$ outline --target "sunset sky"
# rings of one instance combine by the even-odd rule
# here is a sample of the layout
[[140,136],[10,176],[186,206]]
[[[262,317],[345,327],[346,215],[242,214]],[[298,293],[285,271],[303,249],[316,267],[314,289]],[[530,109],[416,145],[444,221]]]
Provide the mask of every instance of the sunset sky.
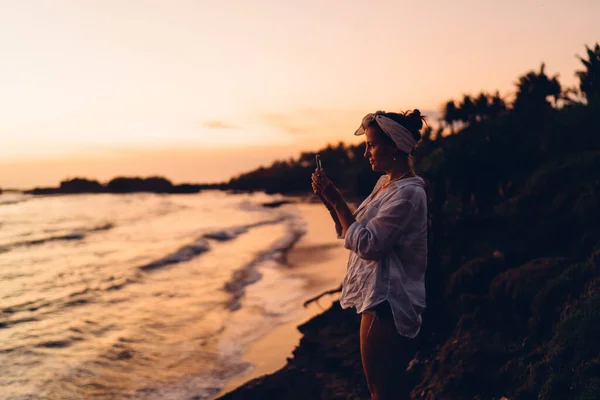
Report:
[[338,141],[358,142],[352,134],[365,113],[380,109],[391,111],[418,108],[435,119],[442,104],[449,99],[483,90],[511,96],[517,77],[545,62],[548,74],[559,74],[563,86],[574,86],[580,63],[575,55],[584,55],[586,46],[600,41],[600,0],[550,1],[513,0],[497,1],[316,1],[88,0],[0,0],[0,187],[28,187],[57,184],[63,178],[78,176],[106,180],[118,175],[163,175],[175,182],[213,182],[227,179],[238,173]]

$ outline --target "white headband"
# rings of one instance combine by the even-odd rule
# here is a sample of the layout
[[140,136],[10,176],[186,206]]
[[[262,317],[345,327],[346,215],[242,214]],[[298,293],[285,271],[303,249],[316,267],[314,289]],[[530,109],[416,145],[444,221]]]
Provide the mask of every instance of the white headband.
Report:
[[415,146],[417,142],[410,131],[400,124],[393,120],[378,113],[370,113],[364,117],[360,127],[356,130],[355,135],[364,135],[369,123],[374,120],[379,126],[385,134],[389,136],[400,150],[406,153],[410,153]]

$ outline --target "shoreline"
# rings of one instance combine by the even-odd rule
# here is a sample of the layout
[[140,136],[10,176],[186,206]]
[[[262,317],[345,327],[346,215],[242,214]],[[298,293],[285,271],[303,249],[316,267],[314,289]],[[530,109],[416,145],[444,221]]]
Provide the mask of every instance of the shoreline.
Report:
[[233,378],[215,395],[209,400],[215,400],[243,386],[256,378],[274,373],[284,367],[299,344],[303,336],[299,328],[327,310],[338,298],[339,294],[326,295],[304,308],[302,303],[308,299],[334,287],[339,287],[345,274],[348,254],[341,241],[336,239],[334,226],[326,209],[318,204],[299,202],[293,205],[301,210],[303,219],[307,222],[306,233],[287,253],[287,266],[280,267],[286,275],[302,278],[305,282],[306,298],[301,299],[298,306],[302,311],[300,316],[282,324],[248,346],[242,359],[255,365],[252,369]]
[[283,367],[272,373],[259,376],[216,398],[216,400],[240,400],[255,398],[270,400],[288,399],[293,400],[316,399],[347,400],[364,400],[370,398],[363,372],[359,348],[359,336],[360,316],[353,310],[342,310],[336,300],[327,310],[297,327],[302,338]]
[[279,326],[249,346],[242,359],[247,362],[251,362],[254,366],[251,370],[239,375],[231,380],[223,387],[219,393],[208,400],[216,400],[242,387],[248,383],[258,378],[275,373],[286,366],[288,360],[292,358],[294,351],[299,345],[303,335],[299,329],[299,327],[310,322],[311,320],[325,312],[334,304],[338,295],[325,295],[319,300],[322,307],[326,302],[326,307],[321,310],[317,304],[313,303],[307,307],[303,318],[286,323]]

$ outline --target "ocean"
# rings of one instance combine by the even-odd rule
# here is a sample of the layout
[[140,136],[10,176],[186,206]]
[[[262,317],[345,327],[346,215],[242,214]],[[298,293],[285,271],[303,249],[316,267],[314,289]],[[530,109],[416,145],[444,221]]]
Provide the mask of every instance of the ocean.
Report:
[[0,399],[207,399],[216,394],[232,378],[253,368],[242,356],[247,346],[279,325],[297,319],[303,310],[297,306],[307,295],[305,279],[287,272],[286,251],[304,235],[306,224],[294,203],[273,208],[262,205],[282,198],[263,194],[229,194],[222,192],[209,191],[191,195],[131,194],[112,194],[41,196],[7,193],[0,195]]

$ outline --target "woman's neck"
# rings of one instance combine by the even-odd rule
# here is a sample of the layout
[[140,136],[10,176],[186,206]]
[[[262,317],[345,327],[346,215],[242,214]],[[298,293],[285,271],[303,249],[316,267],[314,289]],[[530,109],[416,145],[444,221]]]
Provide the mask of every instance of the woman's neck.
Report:
[[409,165],[397,164],[397,165],[392,168],[392,169],[385,171],[387,176],[388,176],[389,181],[390,181],[402,178],[406,176],[412,176],[413,172],[410,167]]

